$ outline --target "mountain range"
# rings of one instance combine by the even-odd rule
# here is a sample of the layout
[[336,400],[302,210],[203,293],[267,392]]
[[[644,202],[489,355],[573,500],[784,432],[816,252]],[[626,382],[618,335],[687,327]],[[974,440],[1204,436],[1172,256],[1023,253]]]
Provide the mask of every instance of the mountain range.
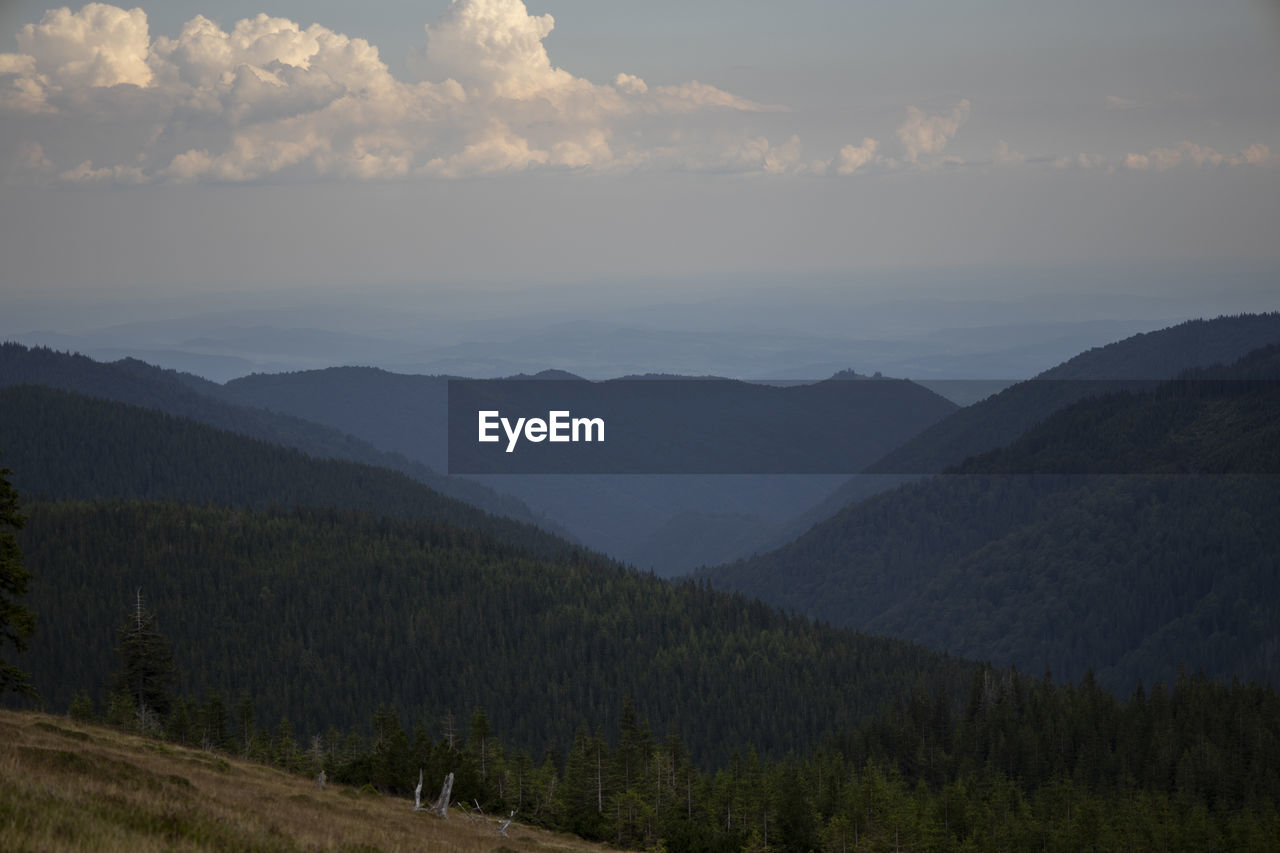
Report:
[[[19,659],[49,707],[167,740],[139,742],[151,755],[202,745],[211,768],[228,749],[292,774],[326,772],[332,782],[404,798],[424,767],[432,779],[457,771],[456,796],[481,808],[627,847],[665,839],[669,849],[1035,849],[1150,847],[1265,850],[1276,833],[1276,690],[1280,677],[1280,324],[1272,315],[1195,322],[1113,344],[960,408],[923,386],[844,373],[821,385],[708,383],[833,422],[818,449],[869,461],[858,477],[522,477],[544,491],[528,502],[431,470],[426,459],[447,379],[350,368],[213,383],[127,360],[111,364],[16,345],[0,348],[0,450],[29,517],[17,541],[33,577],[23,601],[38,613],[38,632]],[[618,543],[645,536],[651,559],[668,567],[708,563],[695,577],[673,580],[637,571],[557,530],[546,495],[559,493],[583,530],[592,511]],[[7,725],[72,741],[62,748],[20,746],[17,761],[62,779],[96,769],[90,746],[118,735],[9,716]],[[114,673],[146,672],[130,654],[141,638],[151,650],[171,648],[178,675],[169,696],[153,680],[121,693]],[[884,409],[847,417],[814,402],[859,386],[880,396]],[[105,817],[118,797],[96,788],[69,796]],[[520,378],[563,383],[588,383],[554,370]],[[43,820],[61,821],[67,810],[44,799]],[[641,376],[650,399],[671,376]],[[717,565],[730,546],[753,556]]]
[[[1058,410],[1002,448],[967,458],[944,473],[853,504],[780,549],[751,559],[704,569],[701,578],[840,625],[907,638],[961,655],[1075,679],[1091,668],[1104,684],[1124,692],[1143,680],[1173,678],[1180,667],[1280,683],[1280,590],[1276,584],[1280,543],[1273,520],[1280,508],[1280,359],[1275,345],[1255,350],[1229,365],[1184,372],[1179,379],[1131,391],[1129,382],[1087,382],[1069,392],[1082,398]],[[987,414],[1049,386],[1034,382],[987,407]],[[1192,328],[1219,331],[1239,318]]]
[[[516,514],[497,514],[439,491],[400,447],[375,448],[333,428],[248,404],[265,399],[338,417],[389,442],[413,438],[401,422],[429,423],[435,410],[408,389],[440,387],[440,381],[359,369],[255,378],[222,386],[131,362],[112,364],[11,345],[1,350],[0,447],[32,514],[22,545],[38,578],[30,601],[44,616],[41,639],[25,659],[51,701],[64,703],[75,688],[99,690],[110,663],[111,634],[140,585],[184,657],[185,687],[253,691],[271,716],[350,725],[377,699],[429,716],[483,704],[518,743],[536,747],[568,738],[569,720],[610,719],[628,693],[648,719],[713,757],[744,741],[773,752],[797,747],[885,707],[913,685],[934,684],[959,697],[977,659],[1072,679],[1090,671],[1114,690],[1176,677],[1179,667],[1277,682],[1276,509],[1277,352],[1256,343],[1280,340],[1280,319],[1271,315],[1191,323],[1082,355],[1049,378],[1022,384],[937,421],[946,474],[863,477],[827,498],[832,515],[769,553],[704,569],[695,582],[670,583],[632,571]],[[669,506],[650,536],[672,559],[711,561],[719,539],[764,540],[752,516]],[[954,459],[965,422],[993,422],[1021,399],[1028,427],[995,449]],[[1156,364],[1179,378],[1152,382]],[[1190,370],[1209,358],[1231,363]]]
[[[552,519],[585,545],[664,576],[677,576],[707,562],[717,562],[761,550],[791,529],[793,519],[817,504],[847,478],[838,474],[626,476],[557,474],[553,475],[477,475],[471,478],[498,492],[514,495],[541,516]],[[446,466],[447,377],[408,376],[370,368],[332,368],[326,370],[246,377],[203,389],[229,403],[264,408],[321,423],[441,471]],[[867,423],[845,434],[846,455],[871,462],[880,454],[957,409],[953,403],[912,383],[885,384],[886,393]],[[813,418],[838,422],[838,399],[819,400]],[[798,396],[807,393],[803,386],[791,390]]]
[[28,384],[61,389],[159,411],[274,444],[290,447],[315,457],[342,459],[400,471],[442,494],[455,497],[486,511],[538,524],[560,533],[553,522],[539,516],[511,496],[501,495],[471,481],[446,477],[423,465],[391,452],[380,450],[358,438],[315,422],[275,412],[232,404],[217,398],[218,384],[128,358],[105,364],[81,355],[6,342],[0,344],[0,388]]

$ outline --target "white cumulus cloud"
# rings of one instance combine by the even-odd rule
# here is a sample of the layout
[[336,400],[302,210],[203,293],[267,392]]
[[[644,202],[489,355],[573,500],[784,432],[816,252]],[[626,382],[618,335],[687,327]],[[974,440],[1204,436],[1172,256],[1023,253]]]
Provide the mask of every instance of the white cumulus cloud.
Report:
[[[805,154],[799,136],[779,126],[787,111],[699,81],[647,81],[624,70],[598,84],[554,64],[545,44],[556,23],[551,14],[531,14],[522,0],[452,0],[442,15],[425,26],[409,80],[394,77],[373,43],[317,25],[260,14],[225,25],[198,14],[173,34],[152,35],[145,11],[98,3],[51,10],[14,33],[15,52],[0,53],[0,120],[5,123],[0,171],[9,180],[74,184],[401,178],[413,176],[457,177],[531,170],[610,172],[643,170],[709,171],[769,175],[846,175],[929,169],[962,162],[947,150],[971,115],[968,98],[931,112],[911,106],[894,132],[902,153],[889,157],[875,137],[864,136],[819,160]],[[992,162],[1006,166],[1042,164],[1061,169],[1150,170],[1244,165],[1268,166],[1276,162],[1267,146],[1257,142],[1232,155],[1187,141],[1137,152],[1027,158],[999,139],[992,150]],[[1121,95],[1106,95],[1105,104],[1114,110],[1135,105]]]
[[60,87],[132,85],[147,86],[154,75],[149,64],[150,40],[145,12],[139,8],[128,10],[100,3],[89,3],[76,13],[65,7],[46,12],[39,24],[27,24],[17,35],[18,48],[50,85]]
[[[540,168],[611,171],[640,168],[703,168],[775,173],[802,170],[798,138],[776,145],[744,126],[735,134],[723,117],[778,110],[698,81],[651,86],[638,76],[619,72],[610,84],[596,84],[553,65],[543,42],[556,24],[551,15],[531,15],[522,0],[454,0],[441,17],[425,26],[425,44],[413,61],[420,80],[401,80],[392,75],[374,45],[315,24],[304,27],[288,19],[259,14],[224,28],[204,15],[189,20],[176,35],[151,36],[145,12],[93,2],[77,11],[56,8],[17,33],[18,52],[0,54],[0,109],[12,118],[43,113],[41,132],[21,144],[41,146],[39,158],[13,155],[19,166],[39,161],[42,172],[65,182],[248,181],[284,177],[390,178],[411,175],[460,176]],[[714,126],[702,122],[702,115],[720,115]]]
[[963,99],[945,113],[929,115],[914,106],[908,108],[907,120],[897,129],[897,136],[910,162],[915,163],[921,154],[935,155],[941,153],[968,119],[970,111],[970,103],[968,99]]
[[427,42],[425,56],[418,61],[420,71],[429,79],[454,79],[469,91],[517,99],[582,83],[567,72],[552,66],[542,40],[554,29],[554,19],[550,14],[535,16],[529,14],[522,0],[462,0],[453,3],[439,20],[426,25]]
[[637,76],[624,73],[619,73],[615,79],[614,85],[620,91],[629,94],[641,95],[647,93],[648,87],[644,80]]
[[839,152],[836,163],[836,172],[840,175],[850,175],[873,160],[879,144],[875,139],[864,137],[858,147],[850,144],[844,146]]

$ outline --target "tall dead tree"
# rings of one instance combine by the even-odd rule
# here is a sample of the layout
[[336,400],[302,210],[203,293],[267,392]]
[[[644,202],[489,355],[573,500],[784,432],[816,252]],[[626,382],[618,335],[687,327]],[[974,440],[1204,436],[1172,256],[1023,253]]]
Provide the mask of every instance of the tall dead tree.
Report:
[[438,798],[428,811],[439,815],[447,819],[448,817],[448,807],[451,796],[452,788],[454,780],[454,774],[451,772],[446,776]]

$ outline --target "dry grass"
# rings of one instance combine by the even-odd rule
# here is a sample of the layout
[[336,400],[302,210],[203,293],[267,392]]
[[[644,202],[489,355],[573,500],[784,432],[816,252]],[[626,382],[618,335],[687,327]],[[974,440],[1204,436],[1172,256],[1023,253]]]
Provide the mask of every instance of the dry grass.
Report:
[[448,821],[413,810],[410,802],[331,784],[321,792],[308,780],[257,765],[42,714],[0,711],[0,851],[37,851],[300,850],[475,851],[602,851],[610,848],[514,823],[504,839],[491,827],[456,815]]

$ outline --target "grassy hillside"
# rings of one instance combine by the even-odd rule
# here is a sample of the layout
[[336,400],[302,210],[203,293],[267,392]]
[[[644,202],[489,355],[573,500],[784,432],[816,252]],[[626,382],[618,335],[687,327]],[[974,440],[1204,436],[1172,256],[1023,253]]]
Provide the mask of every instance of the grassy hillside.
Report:
[[[433,741],[419,725],[411,736],[383,712],[376,716],[374,738],[300,752],[283,724],[269,746],[254,735],[255,767],[228,759],[224,753],[186,749],[201,736],[171,719],[166,742],[142,740],[56,718],[0,713],[0,845],[8,849],[325,849],[600,850],[518,825],[500,840],[483,818],[469,823],[458,808],[449,823],[408,811],[408,792],[420,767],[433,780],[456,768],[469,793],[452,792],[459,802],[483,802],[490,815],[516,813],[532,823],[635,849],[719,853],[859,850],[980,851],[1038,850],[1274,851],[1279,831],[1280,745],[1275,691],[1184,676],[1122,701],[1100,689],[1092,676],[1068,687],[983,667],[976,675],[962,712],[954,715],[946,696],[918,691],[886,713],[804,754],[763,761],[748,747],[713,772],[699,773],[677,739],[653,739],[643,721],[624,715],[615,747],[581,729],[561,762],[549,754],[540,765],[473,730],[462,749]],[[330,782],[322,791],[308,781],[322,765]],[[378,796],[373,790],[399,792],[400,798]]]
[[176,850],[299,851],[307,850],[362,851],[445,850],[491,853],[495,851],[601,851],[605,846],[515,823],[502,838],[491,826],[471,821],[456,813],[449,821],[414,810],[410,801],[331,783],[320,791],[313,781],[264,766],[47,715],[0,710],[0,848],[9,851],[163,851]]

